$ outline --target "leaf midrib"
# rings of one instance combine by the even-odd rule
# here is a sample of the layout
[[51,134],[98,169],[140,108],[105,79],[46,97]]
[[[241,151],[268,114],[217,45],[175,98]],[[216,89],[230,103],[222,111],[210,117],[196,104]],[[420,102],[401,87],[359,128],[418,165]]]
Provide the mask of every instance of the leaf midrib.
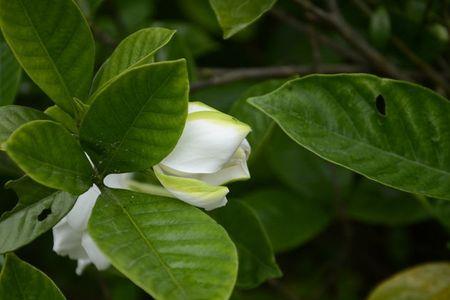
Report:
[[148,104],[161,89],[162,87],[166,85],[171,76],[174,72],[176,69],[174,68],[169,72],[167,76],[154,92],[145,102],[142,106],[139,111],[136,115],[128,128],[122,137],[120,142],[117,148],[113,149],[110,154],[108,153],[109,160],[108,158],[106,163],[103,172],[102,170],[102,175],[106,175],[104,174],[109,171],[109,168],[111,164],[114,160],[118,152],[121,148],[127,137],[130,131],[134,126],[137,120],[141,115],[143,111],[147,106]]
[[[307,122],[315,126],[319,129],[325,132],[330,133],[352,142],[363,145],[376,151],[386,154],[386,156],[391,156],[407,162],[409,163],[418,165],[427,169],[433,170],[434,172],[441,173],[447,176],[450,176],[450,172],[431,166],[425,164],[419,161],[412,160],[393,152],[389,152],[385,150],[368,143],[364,143],[363,141],[353,139],[353,138],[344,135],[338,132],[330,130],[327,128],[315,122]],[[297,116],[299,115],[289,111],[282,112],[286,114],[290,117],[300,120],[304,121],[304,119]],[[286,133],[292,138],[291,134],[288,133],[288,129],[280,123],[280,118],[275,118],[276,122],[281,128],[285,129]],[[267,110],[263,108],[257,103],[253,102],[258,106],[258,108],[264,111],[264,113],[268,114]],[[274,106],[265,104],[268,108],[276,111],[278,109]],[[316,151],[314,151],[309,147],[302,145],[307,148],[316,153]],[[345,167],[349,168],[348,166]]]
[[[23,0],[18,0],[21,5],[24,11],[24,13],[32,28],[34,33],[37,38],[40,45],[43,50],[48,57],[51,64],[57,76],[62,84],[64,91],[66,95],[67,99],[71,100],[71,95],[70,91],[67,86],[54,61],[53,58],[48,51],[43,42],[35,26],[33,21],[30,16],[26,7],[23,2]],[[72,108],[74,109],[73,101],[70,101],[71,105],[72,103]]]
[[114,199],[114,200],[119,206],[126,216],[127,216],[131,223],[135,228],[138,233],[144,241],[147,247],[154,253],[160,264],[166,272],[171,279],[175,286],[185,295],[187,294],[186,292],[173,274],[171,273],[170,268],[163,259],[160,254],[150,241],[145,235],[139,226],[135,221],[133,217],[125,208],[120,201],[120,199],[116,197],[113,193],[107,191],[107,195]]

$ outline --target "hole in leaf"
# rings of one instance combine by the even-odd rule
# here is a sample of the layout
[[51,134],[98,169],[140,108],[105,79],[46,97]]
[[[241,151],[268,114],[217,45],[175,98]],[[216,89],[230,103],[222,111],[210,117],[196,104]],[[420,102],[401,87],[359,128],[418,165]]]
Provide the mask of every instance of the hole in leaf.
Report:
[[43,221],[52,213],[51,209],[45,208],[47,209],[42,210],[42,212],[38,215],[37,219],[39,220],[37,221]]
[[386,106],[384,97],[381,95],[379,95],[376,99],[376,106],[377,110],[382,116],[386,116]]

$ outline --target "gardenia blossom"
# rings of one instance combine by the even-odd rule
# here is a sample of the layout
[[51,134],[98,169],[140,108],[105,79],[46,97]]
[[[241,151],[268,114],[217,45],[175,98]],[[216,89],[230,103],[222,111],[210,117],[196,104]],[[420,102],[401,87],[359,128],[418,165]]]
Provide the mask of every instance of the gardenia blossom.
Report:
[[[177,144],[171,153],[159,164],[153,167],[157,177],[165,189],[176,198],[193,205],[209,210],[223,206],[227,203],[228,188],[222,185],[232,181],[241,180],[250,178],[247,162],[250,152],[250,145],[245,138],[251,130],[249,126],[224,113],[218,111],[200,102],[190,102],[187,121],[183,132]],[[79,261],[75,272],[80,275],[88,264],[93,263],[99,271],[106,269],[111,265],[109,261],[96,245],[87,230],[87,224],[100,192],[97,186],[93,185],[89,190],[79,196],[73,208],[53,229],[54,244],[53,249],[58,254]],[[104,179],[104,184],[111,188],[128,188],[133,173],[110,174]]]
[[[89,264],[93,263],[98,270],[105,270],[110,266],[110,262],[99,249],[87,231],[87,225],[94,206],[101,192],[95,184],[87,191],[78,197],[74,206],[69,213],[58,222],[53,228],[53,238],[54,242],[53,249],[56,253],[62,256],[68,256],[70,258],[78,261],[76,272],[79,276]],[[106,177],[104,182],[106,186],[113,188],[126,188],[125,183],[129,177],[129,174],[121,174],[117,175],[113,174]]]
[[190,204],[210,210],[223,206],[228,202],[226,196],[230,190],[223,185],[230,182],[250,178],[247,162],[251,149],[246,137],[251,130],[249,126],[228,115],[214,109],[200,102],[190,102],[189,107],[187,121],[182,135],[173,151],[159,164],[153,167],[155,173],[161,184],[175,197]]

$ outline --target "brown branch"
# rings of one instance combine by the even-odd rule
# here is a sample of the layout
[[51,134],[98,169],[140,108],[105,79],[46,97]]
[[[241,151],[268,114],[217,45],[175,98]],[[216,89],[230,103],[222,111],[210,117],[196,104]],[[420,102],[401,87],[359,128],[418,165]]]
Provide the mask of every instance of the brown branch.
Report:
[[281,78],[299,75],[304,75],[317,72],[320,73],[344,73],[367,72],[367,68],[355,65],[324,65],[315,67],[313,66],[283,66],[267,67],[253,68],[233,69],[229,70],[225,69],[221,69],[203,68],[198,71],[204,75],[208,75],[213,76],[206,80],[193,83],[191,87],[191,91],[194,91],[211,86],[215,86],[242,80],[255,79]]

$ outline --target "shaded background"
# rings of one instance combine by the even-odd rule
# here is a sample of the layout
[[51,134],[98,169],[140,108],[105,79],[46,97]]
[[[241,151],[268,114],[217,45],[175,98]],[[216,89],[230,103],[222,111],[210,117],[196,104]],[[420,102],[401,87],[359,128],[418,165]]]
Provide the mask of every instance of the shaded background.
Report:
[[[233,103],[271,90],[297,74],[362,72],[412,81],[433,89],[444,96],[448,96],[450,83],[449,51],[450,1],[440,0],[361,1],[355,0],[337,1],[339,9],[325,1],[315,1],[317,7],[330,15],[322,18],[302,7],[297,0],[280,0],[273,9],[257,22],[229,40],[223,40],[214,14],[207,0],[77,0],[89,20],[97,42],[97,68],[109,56],[119,41],[137,30],[151,25],[178,29],[175,39],[159,53],[160,59],[188,58],[192,90],[191,99],[205,102],[223,111],[233,113]],[[334,165],[329,164],[289,140],[279,129],[275,128],[273,134],[261,151],[254,153],[250,161],[252,181],[231,185],[230,201],[246,201],[270,226],[268,232],[284,277],[270,280],[255,290],[235,291],[234,299],[362,299],[382,280],[401,270],[421,263],[449,259],[450,205],[442,201],[420,198],[384,187]],[[51,252],[52,236],[49,232],[18,252],[19,256],[48,274],[61,289],[68,299],[150,299],[141,290],[113,270],[98,273],[92,266],[80,277],[74,273],[76,262]],[[16,103],[43,109],[53,104],[24,74]],[[17,196],[11,191],[0,189],[0,208],[2,212],[14,206]],[[1,183],[21,175],[0,169]]]

